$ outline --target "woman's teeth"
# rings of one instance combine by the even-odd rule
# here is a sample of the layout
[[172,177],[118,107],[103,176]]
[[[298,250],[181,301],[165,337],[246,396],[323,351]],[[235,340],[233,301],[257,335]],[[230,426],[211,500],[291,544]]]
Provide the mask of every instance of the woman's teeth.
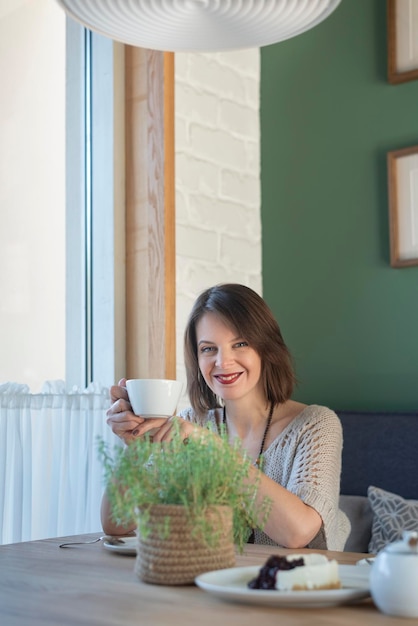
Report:
[[234,373],[236,374],[226,375],[218,375],[215,377],[218,381],[219,382],[223,384],[230,384],[234,382],[239,378],[240,374],[241,373]]

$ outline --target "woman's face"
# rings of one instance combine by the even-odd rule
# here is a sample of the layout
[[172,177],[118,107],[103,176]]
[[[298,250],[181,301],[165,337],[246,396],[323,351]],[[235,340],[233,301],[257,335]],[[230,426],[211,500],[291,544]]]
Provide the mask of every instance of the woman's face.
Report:
[[199,366],[204,379],[211,390],[218,396],[225,400],[236,400],[255,392],[260,393],[261,360],[256,350],[250,347],[244,337],[239,336],[235,330],[224,323],[220,317],[213,313],[205,313],[196,325],[196,335]]

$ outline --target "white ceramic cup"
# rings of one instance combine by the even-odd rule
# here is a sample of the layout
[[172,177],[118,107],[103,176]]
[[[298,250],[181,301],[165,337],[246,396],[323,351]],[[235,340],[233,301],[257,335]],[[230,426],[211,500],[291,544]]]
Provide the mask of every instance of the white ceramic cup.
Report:
[[171,417],[175,413],[181,394],[183,385],[180,381],[161,379],[128,379],[126,384],[129,400],[132,406],[134,413],[144,418]]

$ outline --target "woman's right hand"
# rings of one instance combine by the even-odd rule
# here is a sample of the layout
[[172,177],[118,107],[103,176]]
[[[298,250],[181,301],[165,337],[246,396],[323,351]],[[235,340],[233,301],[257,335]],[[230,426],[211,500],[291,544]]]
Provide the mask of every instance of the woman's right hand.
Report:
[[127,444],[136,438],[136,430],[145,420],[133,413],[131,404],[130,404],[126,387],[126,378],[120,380],[118,385],[115,385],[110,388],[110,395],[112,403],[106,414],[107,416],[107,423],[111,428],[114,434],[121,438]]
[[145,419],[133,413],[126,387],[126,378],[119,380],[119,384],[110,388],[110,393],[112,404],[107,413],[107,423],[111,428],[114,434],[121,438],[127,444],[138,438],[142,437],[147,433],[152,436],[153,432],[157,431],[167,420],[164,418]]

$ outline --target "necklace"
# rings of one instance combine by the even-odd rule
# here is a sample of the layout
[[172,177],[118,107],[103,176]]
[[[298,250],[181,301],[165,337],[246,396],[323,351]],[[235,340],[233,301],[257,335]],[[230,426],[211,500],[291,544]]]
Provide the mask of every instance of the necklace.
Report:
[[[254,461],[254,465],[259,468],[262,454],[263,454],[266,438],[271,424],[273,413],[273,403],[271,403],[267,420],[264,432],[262,439],[260,448],[259,453],[256,460]],[[223,410],[223,423],[227,432],[228,430],[226,418],[226,409],[224,405]]]

